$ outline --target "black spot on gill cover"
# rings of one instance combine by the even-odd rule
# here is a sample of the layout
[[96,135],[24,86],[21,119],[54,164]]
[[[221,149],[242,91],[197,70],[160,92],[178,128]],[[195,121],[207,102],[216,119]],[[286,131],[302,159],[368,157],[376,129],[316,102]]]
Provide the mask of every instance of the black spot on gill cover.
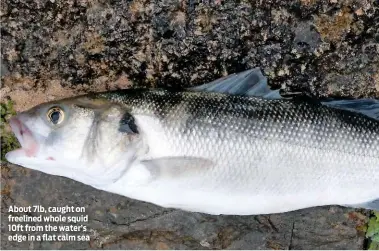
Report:
[[119,131],[121,132],[138,134],[139,133],[136,123],[135,125],[135,120],[133,116],[129,113],[125,113],[120,121]]

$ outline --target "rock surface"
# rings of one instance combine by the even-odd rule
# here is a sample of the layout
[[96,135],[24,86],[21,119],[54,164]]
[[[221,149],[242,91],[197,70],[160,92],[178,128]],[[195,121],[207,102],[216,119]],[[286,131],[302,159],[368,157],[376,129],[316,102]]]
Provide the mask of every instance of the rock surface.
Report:
[[[292,91],[301,91],[313,96],[379,97],[379,3],[375,0],[335,0],[207,1],[154,0],[114,1],[4,0],[1,9],[1,96],[13,100],[17,111],[26,109],[41,102],[91,91],[98,91],[137,86],[192,86],[213,80],[221,76],[253,67],[261,67],[272,86]],[[361,249],[365,245],[362,226],[367,220],[365,215],[348,208],[330,207],[308,209],[279,215],[239,217],[235,216],[213,216],[166,209],[100,191],[64,178],[54,177],[2,163],[2,237],[1,248],[44,249],[56,248],[157,249],[175,248],[180,249],[254,249]],[[91,242],[9,242],[7,228],[8,206],[13,205],[24,206],[37,204],[47,206],[83,205],[88,211]]]

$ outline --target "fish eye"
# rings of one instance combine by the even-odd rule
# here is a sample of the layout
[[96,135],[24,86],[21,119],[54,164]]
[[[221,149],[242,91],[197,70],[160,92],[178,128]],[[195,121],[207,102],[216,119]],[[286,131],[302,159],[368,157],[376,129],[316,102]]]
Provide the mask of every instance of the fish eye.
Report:
[[65,115],[63,109],[59,107],[53,107],[49,109],[47,113],[47,118],[52,124],[57,125],[63,122]]

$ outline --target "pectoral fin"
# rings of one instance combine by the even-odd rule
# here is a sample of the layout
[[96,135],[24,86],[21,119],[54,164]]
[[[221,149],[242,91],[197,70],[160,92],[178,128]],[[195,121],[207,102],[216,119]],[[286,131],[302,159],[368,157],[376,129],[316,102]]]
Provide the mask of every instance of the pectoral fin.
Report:
[[169,178],[188,177],[199,176],[207,172],[214,165],[212,161],[203,158],[189,157],[168,157],[164,158],[160,158],[140,161],[149,171],[153,179],[164,177]]

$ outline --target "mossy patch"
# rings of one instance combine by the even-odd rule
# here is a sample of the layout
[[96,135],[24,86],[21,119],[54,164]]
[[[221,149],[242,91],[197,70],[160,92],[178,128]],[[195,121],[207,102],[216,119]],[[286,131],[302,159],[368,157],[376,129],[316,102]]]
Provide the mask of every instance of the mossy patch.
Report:
[[369,240],[368,249],[371,250],[378,250],[379,248],[379,211],[376,211],[370,219],[368,225],[367,229],[366,236]]
[[7,131],[6,124],[7,122],[10,117],[16,114],[15,110],[14,110],[12,101],[8,100],[8,101],[4,103],[0,103],[1,115],[0,125],[1,147],[1,159],[2,161],[6,161],[5,156],[6,153],[10,151],[20,147],[19,143],[13,133],[8,130]]

